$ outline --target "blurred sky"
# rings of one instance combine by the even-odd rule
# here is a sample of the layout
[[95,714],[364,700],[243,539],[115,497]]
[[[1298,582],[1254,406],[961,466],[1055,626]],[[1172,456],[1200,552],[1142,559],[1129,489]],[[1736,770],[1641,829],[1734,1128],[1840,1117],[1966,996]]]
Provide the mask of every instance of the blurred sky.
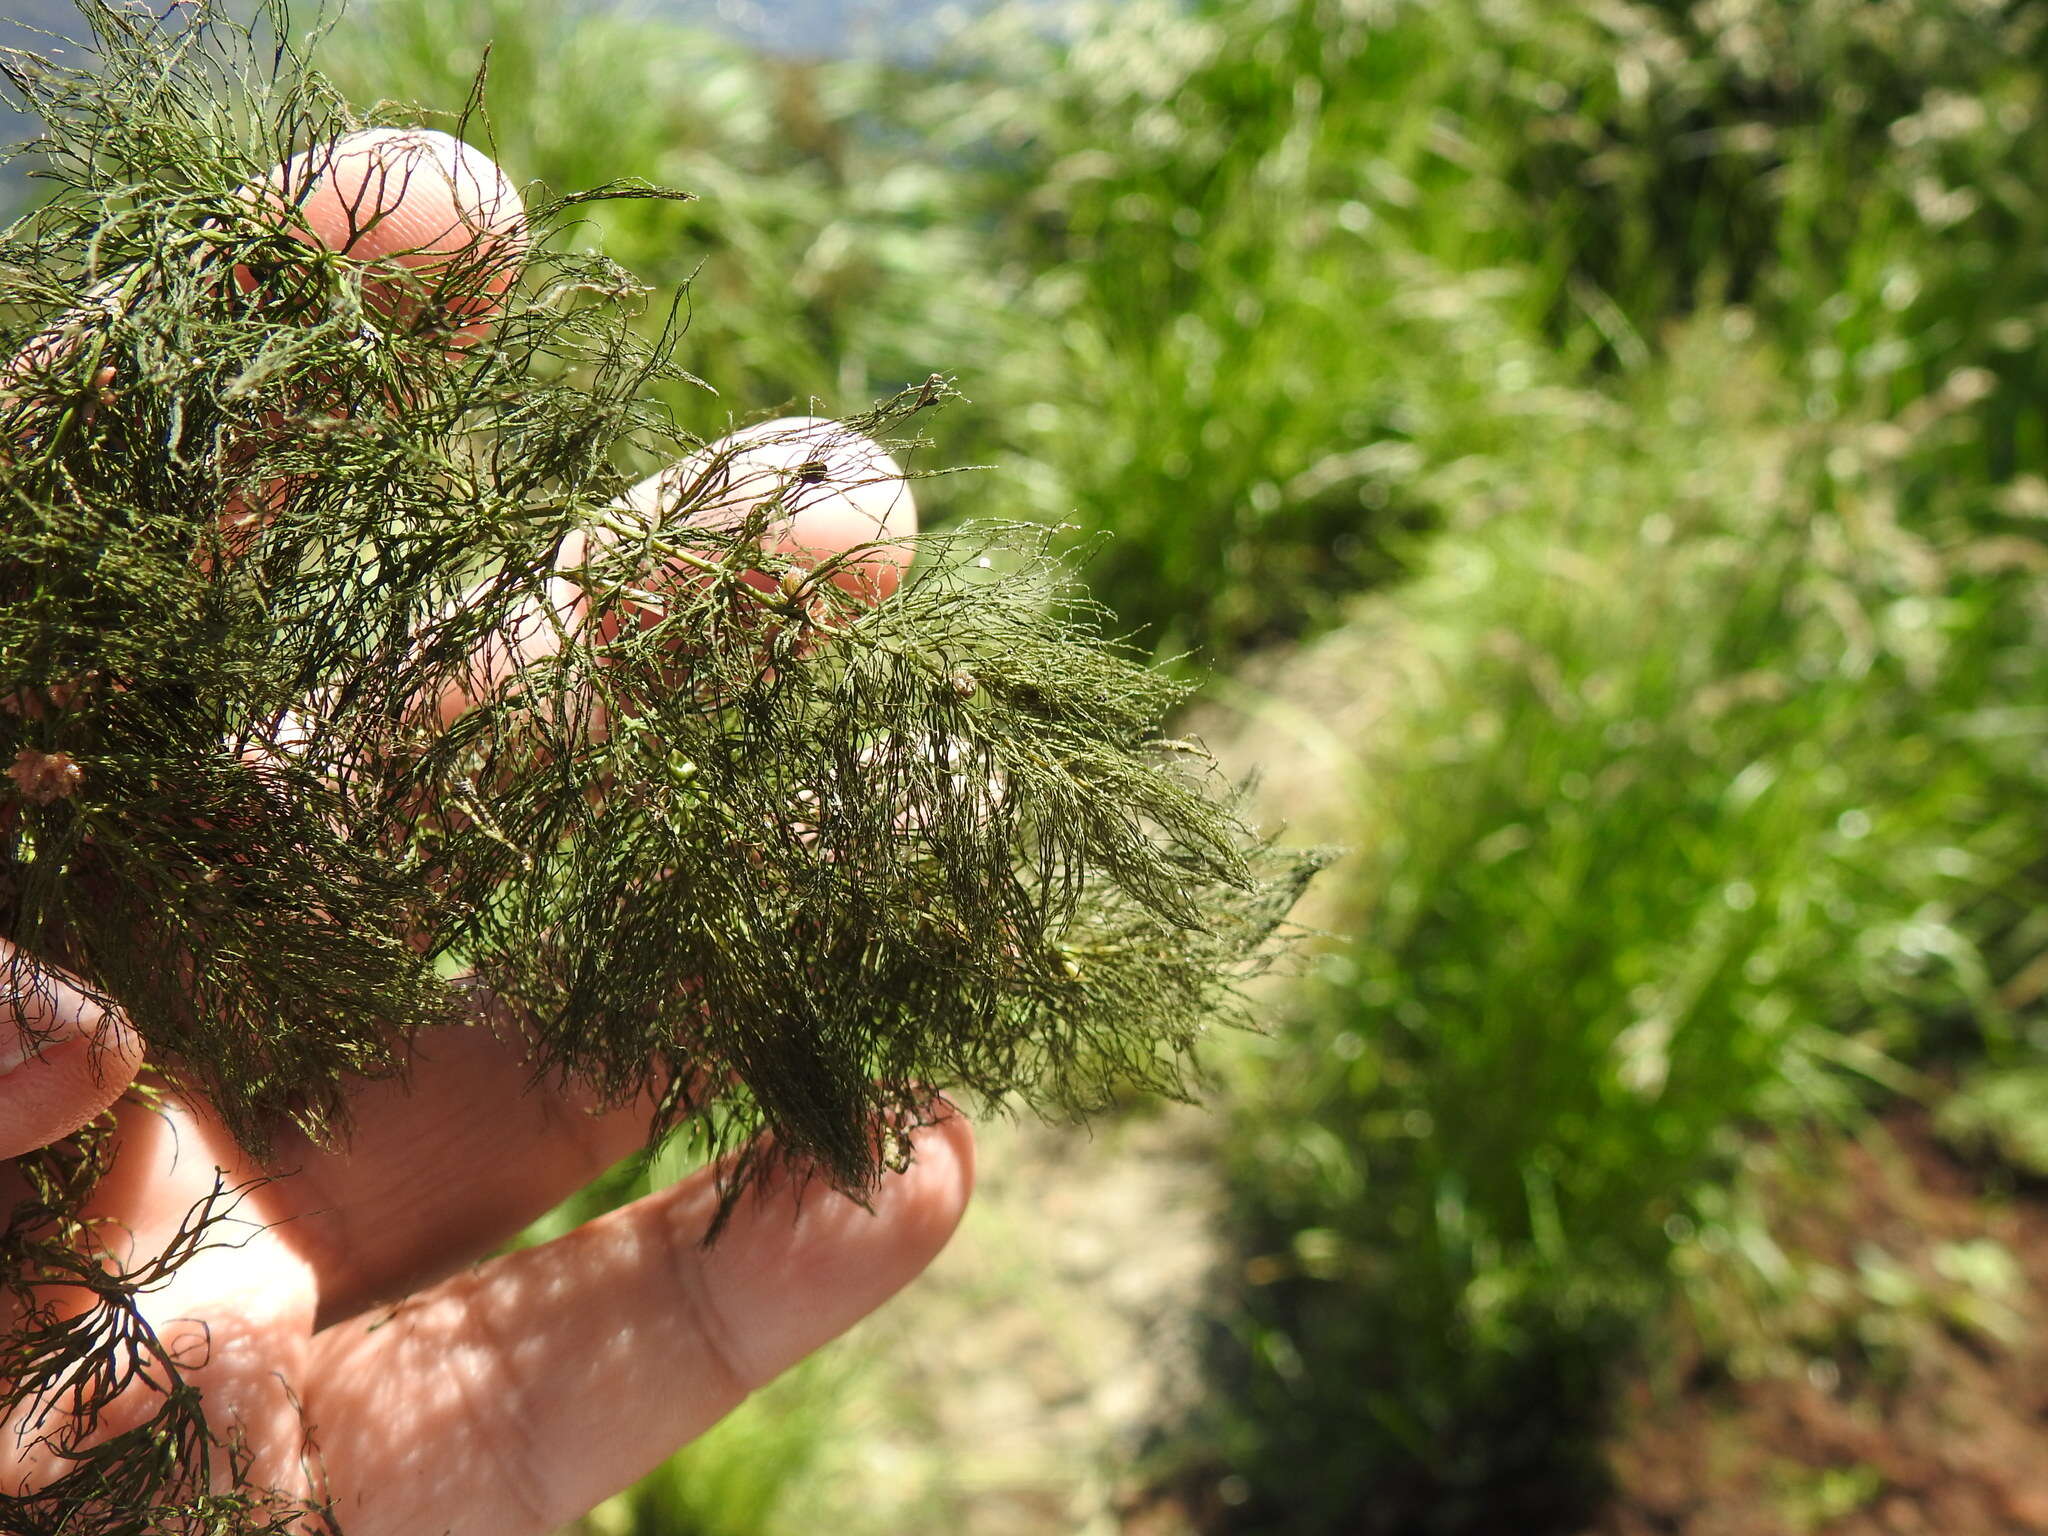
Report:
[[[634,9],[713,25],[781,52],[809,56],[836,56],[859,52],[881,52],[910,59],[930,52],[941,37],[969,13],[987,8],[991,0],[585,0],[596,5],[619,3]],[[0,46],[31,47],[40,53],[52,46],[48,38],[36,36],[29,28],[70,35],[83,31],[73,0],[0,0]],[[27,119],[0,102],[0,143],[14,143],[31,132]],[[20,166],[0,166],[0,213],[19,191]]]
[[[38,27],[48,31],[69,33],[78,31],[78,12],[70,0],[0,0],[0,47],[32,48],[39,52],[48,51],[49,41],[25,29]],[[8,107],[0,107],[0,141],[11,142],[23,136],[28,130],[24,119]]]
[[654,1],[644,8],[712,22],[780,51],[822,56],[879,50],[900,56],[914,56],[929,51],[937,38],[966,13],[986,8],[986,0],[831,0],[698,0],[698,4]]

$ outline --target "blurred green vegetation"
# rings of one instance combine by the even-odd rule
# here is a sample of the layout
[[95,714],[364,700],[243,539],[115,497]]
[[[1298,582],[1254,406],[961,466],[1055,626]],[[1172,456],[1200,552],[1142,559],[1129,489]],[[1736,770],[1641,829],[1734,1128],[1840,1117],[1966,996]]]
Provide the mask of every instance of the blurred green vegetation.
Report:
[[[709,387],[675,393],[669,400],[684,426],[713,437],[733,422],[811,401],[842,415],[941,369],[952,351],[937,336],[948,276],[972,270],[968,231],[947,224],[940,171],[898,154],[867,124],[896,74],[861,63],[815,66],[761,54],[714,30],[582,0],[540,7],[509,0],[358,0],[319,49],[320,63],[357,102],[380,102],[407,120],[427,107],[437,125],[452,128],[481,80],[481,106],[464,131],[491,147],[515,179],[565,193],[631,177],[693,192],[693,202],[634,201],[593,204],[574,238],[613,257],[652,290],[645,306],[650,327],[670,321],[669,301],[683,289],[681,362]],[[973,303],[954,294],[955,324],[964,328]]]
[[1601,1487],[1592,1462],[1608,1363],[1668,1293],[1674,1243],[1729,1238],[1712,1194],[1735,1173],[1745,1131],[1791,1120],[1843,1125],[1938,1061],[2017,1062],[2027,1050],[1997,987],[2039,943],[2042,711],[2048,661],[2008,540],[1974,532],[1963,504],[1904,506],[1897,460],[1941,440],[1978,385],[1968,379],[1924,401],[1913,421],[1813,423],[1755,347],[1726,342],[1726,316],[1687,325],[1598,418],[1552,425],[1459,485],[1464,525],[1441,533],[1412,580],[1358,622],[1382,624],[1391,665],[1370,739],[1326,746],[1346,772],[1357,865],[1337,927],[1356,936],[1324,957],[1291,1022],[1252,1050],[1236,1086],[1233,1178],[1253,1264],[1219,1398],[1226,1456],[1260,1496],[1260,1531],[1443,1530],[1567,1528]]
[[[1614,1374],[1687,1284],[1710,1249],[1766,1290],[1794,1285],[1745,1154],[1770,1140],[1847,1135],[1894,1098],[1923,1100],[1958,1147],[2038,1173],[2048,1125],[2043,823],[2047,789],[2048,199],[2038,165],[2048,93],[2048,7],[2037,0],[1208,0],[1000,10],[926,64],[774,59],[681,23],[505,0],[362,0],[325,55],[351,93],[459,107],[490,39],[490,125],[511,172],[565,189],[635,174],[700,193],[698,203],[598,205],[588,235],[652,285],[690,284],[683,360],[710,386],[670,402],[693,431],[805,401],[837,414],[937,370],[970,397],[937,420],[927,464],[997,467],[928,484],[934,515],[1024,515],[1115,535],[1089,568],[1098,594],[1145,643],[1229,673],[1253,648],[1339,636],[1362,709],[1330,718],[1226,688],[1275,749],[1313,756],[1318,797],[1277,809],[1360,850],[1328,878],[1329,941],[1269,1038],[1220,1050],[1229,1182],[1246,1283],[1218,1301],[1212,1409],[1170,1430],[1190,1475],[1229,1489],[1216,1529],[1309,1533],[1569,1530],[1601,1492],[1597,1443]],[[830,1366],[592,1517],[590,1532],[792,1531],[817,1520],[784,1497],[839,1432]]]

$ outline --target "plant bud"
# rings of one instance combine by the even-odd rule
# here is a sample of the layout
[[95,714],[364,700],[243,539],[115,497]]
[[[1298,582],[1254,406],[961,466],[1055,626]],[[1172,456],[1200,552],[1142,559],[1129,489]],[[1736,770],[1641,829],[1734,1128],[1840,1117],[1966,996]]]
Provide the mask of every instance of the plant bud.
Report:
[[73,795],[83,780],[83,771],[70,755],[62,752],[48,753],[32,748],[22,748],[6,772],[22,799],[34,805],[47,806]]

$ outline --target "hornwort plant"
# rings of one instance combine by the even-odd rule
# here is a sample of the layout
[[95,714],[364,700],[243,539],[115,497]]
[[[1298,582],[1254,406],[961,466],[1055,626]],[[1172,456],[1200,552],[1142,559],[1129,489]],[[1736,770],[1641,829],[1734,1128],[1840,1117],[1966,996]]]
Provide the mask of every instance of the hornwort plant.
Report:
[[[974,526],[918,535],[905,471],[884,445],[950,392],[937,377],[844,424],[799,417],[698,444],[642,399],[650,382],[681,378],[675,322],[650,342],[630,322],[648,294],[614,263],[549,241],[583,201],[678,194],[623,184],[525,206],[489,161],[452,137],[358,116],[320,80],[274,7],[244,28],[203,2],[167,15],[85,0],[93,65],[10,51],[0,70],[47,130],[31,148],[54,194],[0,236],[7,371],[0,406],[0,991],[29,1047],[65,989],[124,1019],[147,1045],[148,1092],[201,1094],[253,1158],[285,1131],[329,1144],[347,1136],[347,1083],[402,1073],[421,1030],[464,1025],[517,1032],[538,1086],[573,1087],[606,1106],[651,1102],[650,1139],[687,1126],[721,1159],[725,1212],[770,1167],[863,1197],[905,1151],[946,1090],[1080,1113],[1133,1086],[1178,1092],[1197,1031],[1227,1013],[1316,862],[1252,836],[1199,751],[1157,735],[1177,689],[1113,642],[1040,531]],[[285,1531],[308,1512],[246,1484],[243,1451],[209,1430],[182,1358],[151,1330],[138,1301],[212,1241],[237,1192],[221,1186],[161,1254],[117,1263],[86,1212],[115,1145],[109,1121],[21,1159],[0,1264],[13,1311],[0,1360],[0,1415],[52,1470],[0,1493],[0,1525],[19,1532]]]

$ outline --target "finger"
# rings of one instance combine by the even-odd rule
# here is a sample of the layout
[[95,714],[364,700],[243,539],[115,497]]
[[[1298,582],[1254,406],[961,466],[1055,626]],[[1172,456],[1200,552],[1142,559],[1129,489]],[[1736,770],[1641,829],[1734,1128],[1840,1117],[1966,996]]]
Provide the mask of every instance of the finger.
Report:
[[717,1202],[709,1173],[632,1204],[543,1247],[506,1256],[374,1319],[353,1320],[316,1338],[309,1379],[323,1383],[310,1420],[340,1523],[354,1536],[399,1536],[426,1530],[457,1536],[539,1536],[643,1474],[677,1446],[704,1432],[751,1392],[857,1322],[922,1271],[955,1229],[972,1185],[972,1139],[957,1115],[918,1134],[915,1164],[877,1191],[871,1211],[817,1189],[800,1202],[786,1183],[748,1197],[713,1247],[700,1244]]
[[[877,443],[837,421],[800,416],[767,422],[728,436],[637,484],[613,505],[650,529],[696,526],[729,532],[772,502],[762,546],[807,570],[830,564],[833,585],[862,602],[880,602],[894,593],[912,558],[918,522],[915,498],[901,464]],[[565,636],[581,636],[601,646],[627,622],[653,623],[661,616],[656,605],[609,600],[593,611],[591,567],[623,536],[616,527],[590,526],[565,539],[544,598],[521,612],[473,655],[463,677],[440,694],[435,715],[443,726],[508,684],[521,670],[553,655]],[[654,594],[705,579],[695,567],[655,559],[652,569],[636,573],[635,589]],[[775,578],[757,571],[747,579],[765,592],[774,588]]]
[[[386,323],[430,332],[452,351],[460,351],[486,335],[522,265],[529,241],[519,192],[490,157],[444,132],[416,129],[366,129],[304,151],[280,165],[264,182],[241,193],[297,239],[347,257],[366,268],[361,290],[370,311]],[[223,513],[231,553],[238,553],[281,509],[290,487],[274,480],[249,499],[237,498]],[[237,266],[234,280],[246,292],[261,286],[248,267]],[[283,413],[273,413],[272,430],[284,429]],[[331,411],[333,402],[306,402]]]
[[[597,1114],[573,1092],[560,1098],[522,1093],[530,1074],[520,1041],[487,1031],[457,1031],[426,1040],[406,1082],[369,1085],[354,1101],[358,1130],[344,1161],[303,1146],[296,1197],[307,1202],[296,1240],[309,1244],[323,1275],[322,1322],[329,1322],[417,1284],[494,1246],[645,1141],[647,1104]],[[693,522],[723,530],[737,525],[770,499],[777,505],[763,539],[769,548],[811,566],[853,554],[832,576],[844,591],[877,602],[896,590],[917,528],[915,501],[899,463],[877,445],[839,423],[819,418],[793,418],[757,425],[636,485],[617,505],[651,523]],[[584,584],[561,576],[550,587],[551,615],[523,614],[475,655],[463,682],[442,692],[437,708],[443,726],[585,627],[590,617]],[[437,1166],[473,1172],[467,1179],[421,1181],[411,1176],[424,1142]],[[590,557],[581,535],[566,546],[559,569],[576,570]],[[381,1213],[374,1227],[355,1232],[346,1213],[366,1209]],[[509,1118],[489,1106],[516,1105]]]
[[[371,309],[388,323],[432,329],[449,348],[459,350],[486,335],[522,265],[529,241],[523,206],[516,188],[490,157],[445,133],[424,129],[369,129],[301,152],[237,195],[300,240],[348,257],[369,269],[362,288]],[[46,379],[110,322],[122,281],[118,276],[98,282],[87,301],[36,336],[0,372],[0,397],[18,408],[41,393]],[[222,510],[235,549],[276,513],[286,487],[274,483]],[[97,368],[88,383],[102,404],[111,402],[120,382],[112,362]],[[233,280],[247,293],[261,286],[249,267],[237,266]],[[274,412],[273,427],[282,429],[283,414]]]
[[81,407],[88,422],[97,406],[112,404],[117,369],[95,357],[89,378],[82,366],[74,370],[73,360],[81,345],[96,349],[115,313],[119,282],[110,278],[93,284],[82,301],[34,336],[0,368],[0,465],[11,465],[19,454],[28,455],[69,409]]
[[[467,344],[483,335],[523,265],[529,238],[520,194],[490,157],[445,133],[423,129],[370,129],[301,152],[237,195],[299,238],[370,266],[364,294],[383,315],[413,323],[428,318],[448,328],[450,344]],[[122,281],[112,276],[95,284],[86,302],[31,339],[0,372],[0,389],[60,364],[95,330],[107,325]],[[106,366],[92,380],[103,391],[115,384],[115,370]],[[247,268],[236,269],[236,283],[247,292],[259,282]]]
[[481,338],[517,275],[529,242],[523,206],[516,188],[488,155],[443,132],[415,128],[367,129],[302,152],[280,166],[256,194],[277,216],[293,218],[293,233],[368,266],[364,297],[389,321],[446,325],[450,344],[463,345]]
[[318,1276],[320,1326],[325,1326],[443,1278],[498,1248],[526,1225],[647,1142],[652,1099],[605,1110],[581,1087],[536,1089],[526,1042],[510,1032],[476,1027],[429,1031],[416,1040],[406,1076],[363,1084],[350,1095],[353,1128],[345,1144],[320,1148],[294,1131],[281,1138],[268,1162],[284,1176],[266,1191],[280,1220],[279,1237],[303,1255]]
[[[357,1129],[342,1158],[300,1141],[286,1144],[273,1166],[297,1171],[284,1195],[299,1213],[287,1238],[307,1253],[322,1274],[322,1321],[328,1323],[433,1278],[495,1246],[645,1141],[648,1103],[599,1114],[581,1094],[533,1094],[523,1041],[486,1030],[456,1030],[424,1038],[406,1080],[366,1085],[351,1098]],[[834,579],[873,601],[895,589],[916,528],[915,502],[899,465],[879,447],[835,422],[806,417],[750,429],[637,486],[619,505],[649,520],[697,520],[729,528],[772,497],[780,510],[767,531],[771,547],[814,564],[859,550]],[[444,725],[582,627],[588,615],[580,584],[562,578],[554,586],[552,623],[528,613],[475,655],[462,683],[443,692],[437,706]],[[423,1157],[450,1176],[428,1182],[415,1177]],[[579,540],[561,563],[569,569],[587,558]],[[378,1211],[378,1221],[357,1226],[351,1212]]]
[[763,545],[809,569],[857,551],[831,579],[850,594],[874,603],[892,595],[911,559],[917,524],[915,502],[901,465],[879,445],[840,422],[818,417],[789,417],[765,422],[738,432],[638,484],[622,499],[624,506],[650,522],[686,521],[717,529],[733,529],[771,500],[777,509],[768,524]]
[[72,1134],[107,1109],[131,1083],[143,1059],[139,1040],[120,1017],[93,1002],[75,979],[24,954],[0,938],[0,1159],[18,1156]]
[[[644,1142],[650,1103],[599,1113],[580,1093],[532,1094],[525,1042],[512,1032],[475,1029],[438,1032],[422,1039],[406,1079],[366,1085],[351,1097],[356,1129],[342,1158],[300,1141],[281,1150],[274,1166],[297,1170],[284,1196],[302,1212],[287,1239],[304,1247],[321,1272],[324,1324],[433,1279],[489,1250]],[[856,549],[862,558],[834,576],[873,601],[894,590],[916,529],[914,499],[895,460],[866,439],[833,422],[804,418],[752,428],[642,483],[619,504],[649,521],[687,519],[730,528],[771,497],[781,510],[768,529],[772,547],[815,564]],[[579,586],[562,581],[558,627],[529,616],[523,631],[481,655],[464,684],[442,695],[444,724],[585,621]],[[418,1180],[422,1159],[447,1172],[443,1179]],[[376,1222],[357,1225],[351,1212],[377,1211]]]
[[27,1493],[78,1467],[77,1456],[122,1434],[146,1436],[165,1409],[172,1362],[185,1388],[203,1395],[209,1421],[227,1424],[254,1440],[280,1441],[292,1433],[298,1412],[292,1384],[305,1379],[304,1355],[311,1339],[315,1289],[305,1262],[266,1230],[280,1218],[266,1198],[277,1185],[263,1186],[215,1125],[172,1098],[126,1097],[115,1108],[117,1151],[90,1193],[73,1243],[117,1273],[163,1268],[131,1298],[145,1329],[129,1348],[118,1341],[128,1327],[119,1293],[65,1283],[61,1272],[32,1277],[37,1305],[68,1321],[76,1339],[109,1344],[99,1367],[50,1374],[33,1368],[42,1390],[21,1400],[0,1425],[0,1478],[12,1492]]

